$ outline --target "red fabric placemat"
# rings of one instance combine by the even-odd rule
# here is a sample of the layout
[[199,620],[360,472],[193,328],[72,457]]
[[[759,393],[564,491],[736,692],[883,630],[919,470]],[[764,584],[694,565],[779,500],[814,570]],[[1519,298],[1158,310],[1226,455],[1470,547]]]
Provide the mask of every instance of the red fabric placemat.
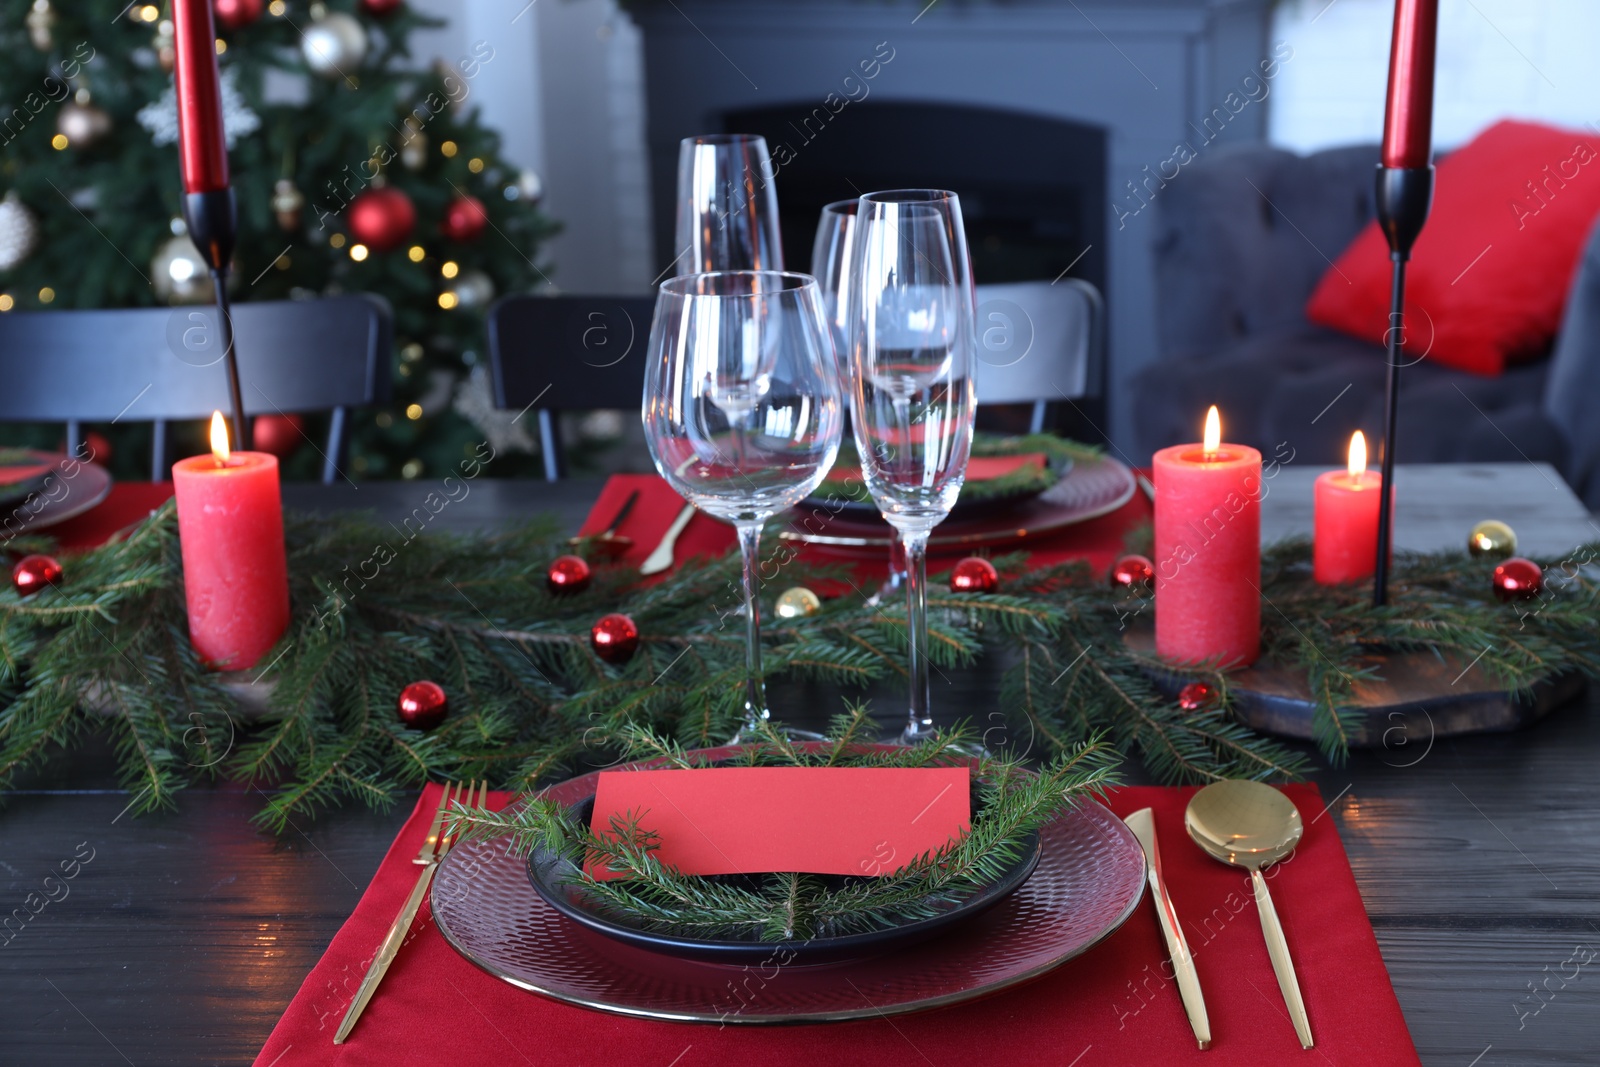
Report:
[[1181,816],[1194,788],[1131,787],[1113,792],[1109,804],[1118,815],[1152,806],[1170,891],[1195,956],[1214,1036],[1212,1050],[1199,1052],[1175,987],[1162,973],[1168,966],[1156,917],[1147,898],[1118,932],[1098,947],[1029,983],[978,1001],[920,1014],[842,1023],[776,1027],[653,1022],[579,1008],[518,989],[483,972],[454,952],[434,928],[427,907],[347,1044],[334,1047],[332,1037],[370,959],[417,877],[414,857],[439,798],[439,787],[429,785],[356,909],[296,995],[256,1060],[257,1067],[456,1064],[669,1065],[688,1067],[846,1063],[1128,1065],[1332,1064],[1336,1067],[1386,1067],[1419,1063],[1379,953],[1341,842],[1315,785],[1287,786],[1308,827],[1298,852],[1275,869],[1270,886],[1294,956],[1317,1047],[1301,1051],[1279,994],[1245,874],[1204,856],[1186,837]]
[[[582,536],[605,531],[633,490],[641,495],[616,533],[635,542],[621,562],[634,566],[641,564],[659,542],[686,501],[663,479],[655,474],[621,474],[610,476],[581,528]],[[1149,500],[1139,491],[1122,508],[1108,515],[1062,529],[1059,533],[1032,543],[1032,564],[1042,566],[1077,558],[1085,559],[1095,571],[1105,571],[1123,552],[1127,534],[1152,516]],[[697,511],[676,542],[675,557],[678,563],[695,556],[718,556],[735,548],[734,528]],[[887,548],[883,562],[857,562],[856,572],[861,581],[881,581],[887,570]],[[809,562],[838,564],[840,557],[811,551],[808,545],[800,549],[800,558]],[[930,558],[929,571],[938,572],[953,564],[954,557]],[[770,554],[775,546],[763,543],[763,555]]]
[[143,520],[174,495],[172,483],[119,482],[113,485],[106,499],[85,513],[38,532],[56,538],[63,549],[80,550],[96,547],[105,543],[122,530]]

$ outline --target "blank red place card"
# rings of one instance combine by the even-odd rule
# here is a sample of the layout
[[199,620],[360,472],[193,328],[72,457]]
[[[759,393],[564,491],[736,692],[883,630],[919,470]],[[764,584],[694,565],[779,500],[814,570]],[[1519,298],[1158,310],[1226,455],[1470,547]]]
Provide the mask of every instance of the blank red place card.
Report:
[[[658,859],[681,872],[695,874],[790,872],[841,875],[887,875],[922,854],[943,848],[970,828],[970,768],[721,767],[695,769],[605,772],[600,775],[591,827],[598,833],[609,833],[612,814],[635,815],[641,828],[659,834]],[[590,868],[595,877],[608,878],[607,872]]]

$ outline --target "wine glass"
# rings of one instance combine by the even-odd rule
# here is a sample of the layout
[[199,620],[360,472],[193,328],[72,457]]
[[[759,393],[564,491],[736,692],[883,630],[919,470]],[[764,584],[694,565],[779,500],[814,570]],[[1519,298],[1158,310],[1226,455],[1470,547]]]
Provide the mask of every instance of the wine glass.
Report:
[[905,552],[911,684],[908,724],[899,739],[910,745],[932,734],[928,669],[926,609],[926,549],[930,531],[945,518],[961,491],[970,454],[975,406],[975,297],[958,196],[941,190],[899,190],[866,194],[859,201],[848,304],[852,364],[851,405],[854,434],[867,487],[878,509],[898,533]]
[[[813,245],[812,272],[819,284],[840,365],[841,383],[848,397],[853,381],[853,372],[849,336],[848,294],[852,271],[856,223],[860,202],[858,198],[827,203],[822,211]],[[867,601],[874,607],[899,593],[905,580],[906,567],[902,545],[897,539],[891,543],[885,582]]]
[[780,271],[784,269],[777,206],[774,171],[764,137],[754,135],[728,134],[687,137],[680,142],[674,272],[677,276],[718,271],[751,270]]
[[766,271],[736,271],[688,275],[663,282],[651,327],[643,406],[645,435],[657,469],[679,494],[707,513],[736,527],[742,557],[747,673],[745,718],[738,739],[769,718],[761,675],[758,563],[759,536],[764,522],[814,492],[834,463],[842,433],[842,394],[817,283],[809,275]]

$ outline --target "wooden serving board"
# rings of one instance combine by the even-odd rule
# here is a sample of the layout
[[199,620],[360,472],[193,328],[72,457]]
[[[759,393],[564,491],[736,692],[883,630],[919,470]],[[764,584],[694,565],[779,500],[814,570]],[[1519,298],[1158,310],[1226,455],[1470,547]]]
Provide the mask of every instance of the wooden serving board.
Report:
[[[1374,652],[1371,659],[1382,678],[1354,683],[1350,705],[1360,713],[1350,741],[1351,746],[1382,749],[1419,758],[1436,738],[1472,733],[1509,731],[1527,727],[1585,692],[1585,678],[1575,673],[1556,675],[1536,683],[1530,692],[1520,695],[1499,686],[1480,666],[1454,657],[1421,652]],[[1230,675],[1236,718],[1257,731],[1298,739],[1312,740],[1312,717],[1316,706],[1304,672],[1264,660]],[[1155,651],[1153,626],[1131,628],[1123,639],[1128,648],[1153,657]],[[1179,689],[1195,679],[1180,670],[1152,672],[1158,689],[1175,698]]]

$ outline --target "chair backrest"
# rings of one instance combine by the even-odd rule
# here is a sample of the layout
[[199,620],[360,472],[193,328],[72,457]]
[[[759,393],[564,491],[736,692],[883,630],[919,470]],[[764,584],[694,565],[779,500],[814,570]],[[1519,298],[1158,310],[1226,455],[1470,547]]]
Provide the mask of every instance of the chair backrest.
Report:
[[655,304],[655,296],[548,296],[510,295],[493,304],[488,317],[489,352],[497,407],[518,411],[537,410],[540,441],[547,480],[556,481],[564,474],[564,465],[556,413],[565,410],[616,409],[638,410],[641,404],[648,337]]
[[[561,410],[637,409],[641,403],[648,338],[655,296],[548,296],[512,295],[499,300],[488,313],[489,349],[497,407],[510,410],[536,409],[547,480],[557,481],[565,473],[556,415]],[[1075,278],[977,287],[980,347],[977,386],[980,403],[1033,403],[1032,432],[1043,430],[1047,403],[1100,397],[1104,380],[1103,305],[1095,286]]]
[[978,347],[976,384],[979,403],[1034,404],[1031,432],[1042,432],[1048,403],[1100,398],[1104,383],[1103,302],[1097,289],[1085,280],[1066,278],[1053,283],[1040,281],[976,286]]
[[[81,422],[153,421],[156,425],[152,478],[166,480],[165,427],[168,420],[200,419],[230,406],[214,307],[184,307],[12,313],[0,317],[0,421],[65,421],[70,449],[75,451]],[[345,445],[348,408],[387,400],[392,342],[391,314],[385,301],[362,294],[303,301],[241,303],[231,310],[246,415],[330,410],[332,414],[322,479],[330,483],[338,472]]]

